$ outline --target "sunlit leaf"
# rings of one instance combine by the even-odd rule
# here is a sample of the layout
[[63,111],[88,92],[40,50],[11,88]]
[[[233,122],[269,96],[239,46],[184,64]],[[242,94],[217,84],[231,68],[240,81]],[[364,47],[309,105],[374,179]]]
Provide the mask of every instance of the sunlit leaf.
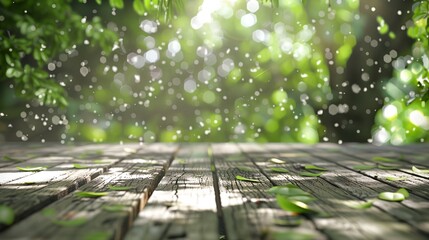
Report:
[[108,185],[108,189],[114,191],[127,191],[134,188],[135,187],[125,186],[118,186]]
[[392,181],[403,181],[407,179],[408,178],[404,176],[402,177],[389,176],[385,178],[387,179],[385,180]]
[[409,193],[405,188],[401,188],[396,192],[399,193],[403,194],[405,199],[409,197]]
[[46,167],[17,167],[18,170],[26,172],[34,172],[43,171],[47,169]]
[[301,173],[300,171],[300,176],[307,177],[318,177],[322,175],[324,173],[314,173],[306,171],[302,171]]
[[396,202],[402,201],[406,198],[405,197],[402,193],[396,192],[383,192],[378,195],[378,197],[379,199],[387,201]]
[[77,218],[69,220],[50,220],[55,224],[64,227],[75,227],[80,226],[84,224],[88,221],[87,219],[82,217],[83,218]]
[[254,182],[258,183],[261,182],[257,179],[252,179],[248,178],[238,175],[236,175],[235,178],[240,181]]
[[376,166],[374,165],[357,165],[353,166],[353,169],[358,170],[370,170],[376,168]]
[[73,168],[78,169],[84,169],[88,168],[88,166],[79,164],[73,164]]
[[145,0],[134,0],[133,5],[133,7],[136,13],[140,15],[143,15],[146,11],[145,12],[145,7],[143,1]]
[[15,218],[15,214],[13,209],[5,205],[0,205],[0,224],[10,225],[13,223]]
[[93,160],[93,163],[98,164],[102,164],[109,163],[105,160]]
[[326,171],[327,169],[316,166],[314,165],[308,164],[303,167],[307,170],[315,170],[322,171]]
[[288,197],[278,194],[277,193],[276,198],[278,204],[283,210],[296,213],[306,213],[315,212],[314,210],[310,209],[308,205],[306,203],[298,201],[291,201]]
[[412,166],[412,171],[416,173],[420,174],[424,173],[423,174],[429,173],[429,169],[420,169],[414,166]]
[[367,209],[371,207],[372,207],[373,203],[373,201],[368,201],[364,202],[347,202],[344,204],[351,208],[358,209]]
[[279,164],[283,164],[287,162],[284,161],[276,158],[272,158],[268,160],[272,163]]
[[103,210],[110,212],[118,212],[125,211],[127,210],[127,206],[123,205],[115,204],[117,205],[107,205],[102,207]]
[[82,198],[97,198],[102,197],[108,195],[108,192],[76,192],[75,195]]
[[290,171],[285,168],[276,167],[272,167],[272,168],[269,169],[273,172],[280,173],[287,173]]
[[383,157],[377,156],[375,157],[374,158],[373,156],[372,161],[376,162],[387,163],[396,163],[400,160],[396,159]]

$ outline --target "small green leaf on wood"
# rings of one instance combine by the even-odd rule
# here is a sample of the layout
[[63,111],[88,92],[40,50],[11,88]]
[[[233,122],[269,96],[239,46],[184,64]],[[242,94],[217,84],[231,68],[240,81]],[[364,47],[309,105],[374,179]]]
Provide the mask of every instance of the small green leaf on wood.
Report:
[[81,218],[77,218],[69,220],[52,220],[52,224],[53,223],[60,226],[65,227],[75,227],[80,226],[86,223],[87,221],[87,219],[82,217]]
[[382,157],[378,156],[375,157],[374,158],[373,156],[372,161],[376,162],[389,163],[397,163],[399,160],[391,158]]
[[273,172],[280,173],[287,173],[290,171],[285,168],[276,167],[272,167],[272,168],[269,169]]
[[372,207],[373,203],[373,201],[368,201],[361,203],[362,202],[356,203],[358,202],[348,202],[344,204],[351,208],[358,209],[367,209],[371,207]]
[[310,194],[306,192],[301,189],[296,187],[280,186],[273,186],[275,187],[271,187],[268,191],[269,193],[278,194],[289,197],[294,196],[311,196]]
[[268,160],[272,163],[278,164],[282,164],[287,163],[283,160],[281,160],[276,158],[272,158]]
[[420,169],[414,166],[412,166],[412,171],[416,173],[420,174],[424,173],[423,174],[429,173],[429,169]]
[[407,179],[408,178],[404,176],[402,177],[389,176],[385,178],[387,179],[385,180],[392,181],[403,181]]
[[409,197],[409,193],[405,188],[401,188],[396,192],[399,193],[403,194],[405,199]]
[[302,171],[301,173],[300,171],[300,176],[307,177],[318,177],[322,175],[324,173],[319,172],[321,173],[314,173],[306,171]]
[[56,211],[54,209],[50,208],[46,208],[42,210],[42,215],[46,217],[51,218],[55,216],[56,215]]
[[0,205],[0,224],[10,225],[13,223],[15,218],[15,214],[13,209],[5,205]]
[[118,212],[125,211],[127,210],[127,206],[118,204],[114,204],[116,205],[107,205],[102,207],[103,210],[110,212]]
[[392,202],[399,202],[404,200],[405,198],[404,194],[397,192],[383,192],[378,195],[378,197],[379,199]]
[[240,170],[240,171],[249,172],[253,172],[254,170],[252,168],[245,166],[237,166],[236,168]]
[[307,170],[313,170],[322,171],[326,171],[327,169],[316,166],[314,165],[308,164],[303,167]]
[[108,192],[85,192],[81,191],[83,192],[76,192],[75,195],[82,198],[97,198],[102,197],[108,195]]
[[365,170],[370,170],[376,168],[376,166],[372,165],[356,165],[352,167],[354,168],[352,169],[358,170],[362,170],[360,171]]
[[26,172],[36,172],[43,171],[47,169],[46,167],[17,167],[18,170]]
[[108,185],[108,189],[114,191],[127,191],[131,189],[133,189],[133,187],[127,186],[118,186]]
[[73,168],[78,169],[84,169],[88,168],[88,166],[79,164],[73,164]]
[[248,178],[238,175],[235,176],[236,180],[242,181],[253,182],[258,183],[261,182],[257,179],[254,179]]
[[305,213],[316,212],[309,208],[309,207],[306,203],[299,201],[291,201],[288,197],[281,195],[277,194],[279,195],[276,195],[276,199],[279,206],[284,210],[289,212],[300,213]]

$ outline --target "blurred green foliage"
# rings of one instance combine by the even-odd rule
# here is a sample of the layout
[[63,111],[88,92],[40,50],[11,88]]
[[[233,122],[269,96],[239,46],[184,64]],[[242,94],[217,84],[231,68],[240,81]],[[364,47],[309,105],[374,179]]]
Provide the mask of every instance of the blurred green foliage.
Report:
[[[427,23],[429,15],[429,1],[417,1],[413,6],[413,10],[412,25],[408,27],[407,34],[415,41],[410,50],[408,55],[404,55],[393,62],[394,70],[393,77],[384,86],[385,99],[385,104],[383,108],[378,111],[374,128],[374,142],[381,144],[387,143],[396,144],[402,144],[416,142],[423,142],[429,140],[429,111],[427,104],[429,97],[429,60],[428,56],[429,52],[429,27]],[[387,34],[388,26],[384,23],[385,27],[381,27],[379,30]]]
[[[328,52],[320,42],[329,42],[329,50],[336,50],[332,60],[336,67],[345,67],[357,43],[356,34],[363,27],[355,24],[360,0],[330,1],[308,1],[294,0],[253,2],[251,7],[247,1],[198,1],[192,4],[186,1],[165,0],[53,1],[18,1],[0,0],[0,12],[2,27],[0,31],[0,67],[1,80],[11,84],[19,96],[39,100],[25,110],[11,113],[10,120],[22,118],[28,129],[15,129],[17,137],[23,139],[58,139],[59,135],[63,141],[256,141],[296,141],[308,143],[319,142],[326,129],[320,122],[317,111],[325,108],[332,96],[329,84]],[[407,56],[397,59],[394,76],[386,85],[386,106],[378,113],[374,130],[375,140],[379,142],[404,143],[426,138],[426,120],[425,102],[428,97],[427,64],[427,1],[418,1],[414,8],[413,25],[407,33],[416,40],[412,50],[413,59]],[[380,34],[396,37],[382,17],[377,19]],[[62,110],[50,108],[38,108],[40,104],[66,107]],[[48,133],[57,127],[61,129],[59,133]]]

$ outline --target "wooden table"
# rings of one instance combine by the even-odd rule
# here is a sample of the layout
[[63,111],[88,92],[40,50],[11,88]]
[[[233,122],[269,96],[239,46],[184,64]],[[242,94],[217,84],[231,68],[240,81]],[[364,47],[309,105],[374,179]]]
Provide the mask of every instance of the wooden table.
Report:
[[[155,144],[97,144],[69,146],[50,144],[33,145],[13,144],[1,144],[0,149],[0,210],[0,215],[12,211],[15,218],[11,225],[0,224],[0,239],[196,239],[355,239],[429,239],[429,174],[423,170],[429,168],[429,145],[419,144],[399,147],[391,146],[378,147],[367,144],[323,144],[313,145],[272,143],[268,144],[237,143],[195,144]],[[315,200],[308,204],[313,211],[302,215],[280,209],[275,196],[267,190],[274,186],[282,186],[291,184],[312,195]],[[376,199],[380,192],[395,192],[400,188],[406,188],[411,194],[405,201],[391,202]],[[360,210],[349,206],[374,200],[372,207]],[[95,192],[104,196],[93,198],[78,196],[87,192]],[[322,174],[317,177],[302,176],[303,170]],[[35,171],[26,171],[17,167],[46,167]],[[327,170],[323,171],[305,169],[310,164]],[[364,170],[355,170],[361,165],[369,165],[375,168]],[[255,180],[255,182],[237,180],[237,176]],[[287,173],[276,172],[277,168],[288,169]]]

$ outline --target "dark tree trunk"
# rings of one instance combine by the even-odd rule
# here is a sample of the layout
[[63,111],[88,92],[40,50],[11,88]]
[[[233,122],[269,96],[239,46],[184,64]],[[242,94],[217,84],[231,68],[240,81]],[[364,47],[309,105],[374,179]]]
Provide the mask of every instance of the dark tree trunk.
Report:
[[[412,40],[407,37],[405,26],[412,16],[411,7],[414,1],[404,0],[361,0],[359,12],[360,18],[355,24],[359,24],[363,26],[362,32],[356,34],[357,43],[345,68],[343,73],[337,73],[337,64],[329,65],[330,79],[330,86],[334,97],[323,110],[321,117],[322,124],[326,127],[326,136],[332,143],[340,140],[344,142],[367,142],[370,138],[376,112],[382,107],[384,100],[382,88],[392,75],[393,68],[388,56],[385,62],[386,54],[395,59],[395,55],[399,56],[410,50]],[[390,39],[388,35],[381,35],[378,30],[377,16],[383,17],[388,25],[390,30],[396,34],[396,38]],[[332,48],[332,43],[321,37],[324,48],[330,48],[333,54],[337,50]],[[343,113],[337,112],[338,107],[343,108]],[[375,7],[375,11],[370,10]],[[402,14],[398,15],[399,10]],[[331,106],[331,114],[329,109]]]

